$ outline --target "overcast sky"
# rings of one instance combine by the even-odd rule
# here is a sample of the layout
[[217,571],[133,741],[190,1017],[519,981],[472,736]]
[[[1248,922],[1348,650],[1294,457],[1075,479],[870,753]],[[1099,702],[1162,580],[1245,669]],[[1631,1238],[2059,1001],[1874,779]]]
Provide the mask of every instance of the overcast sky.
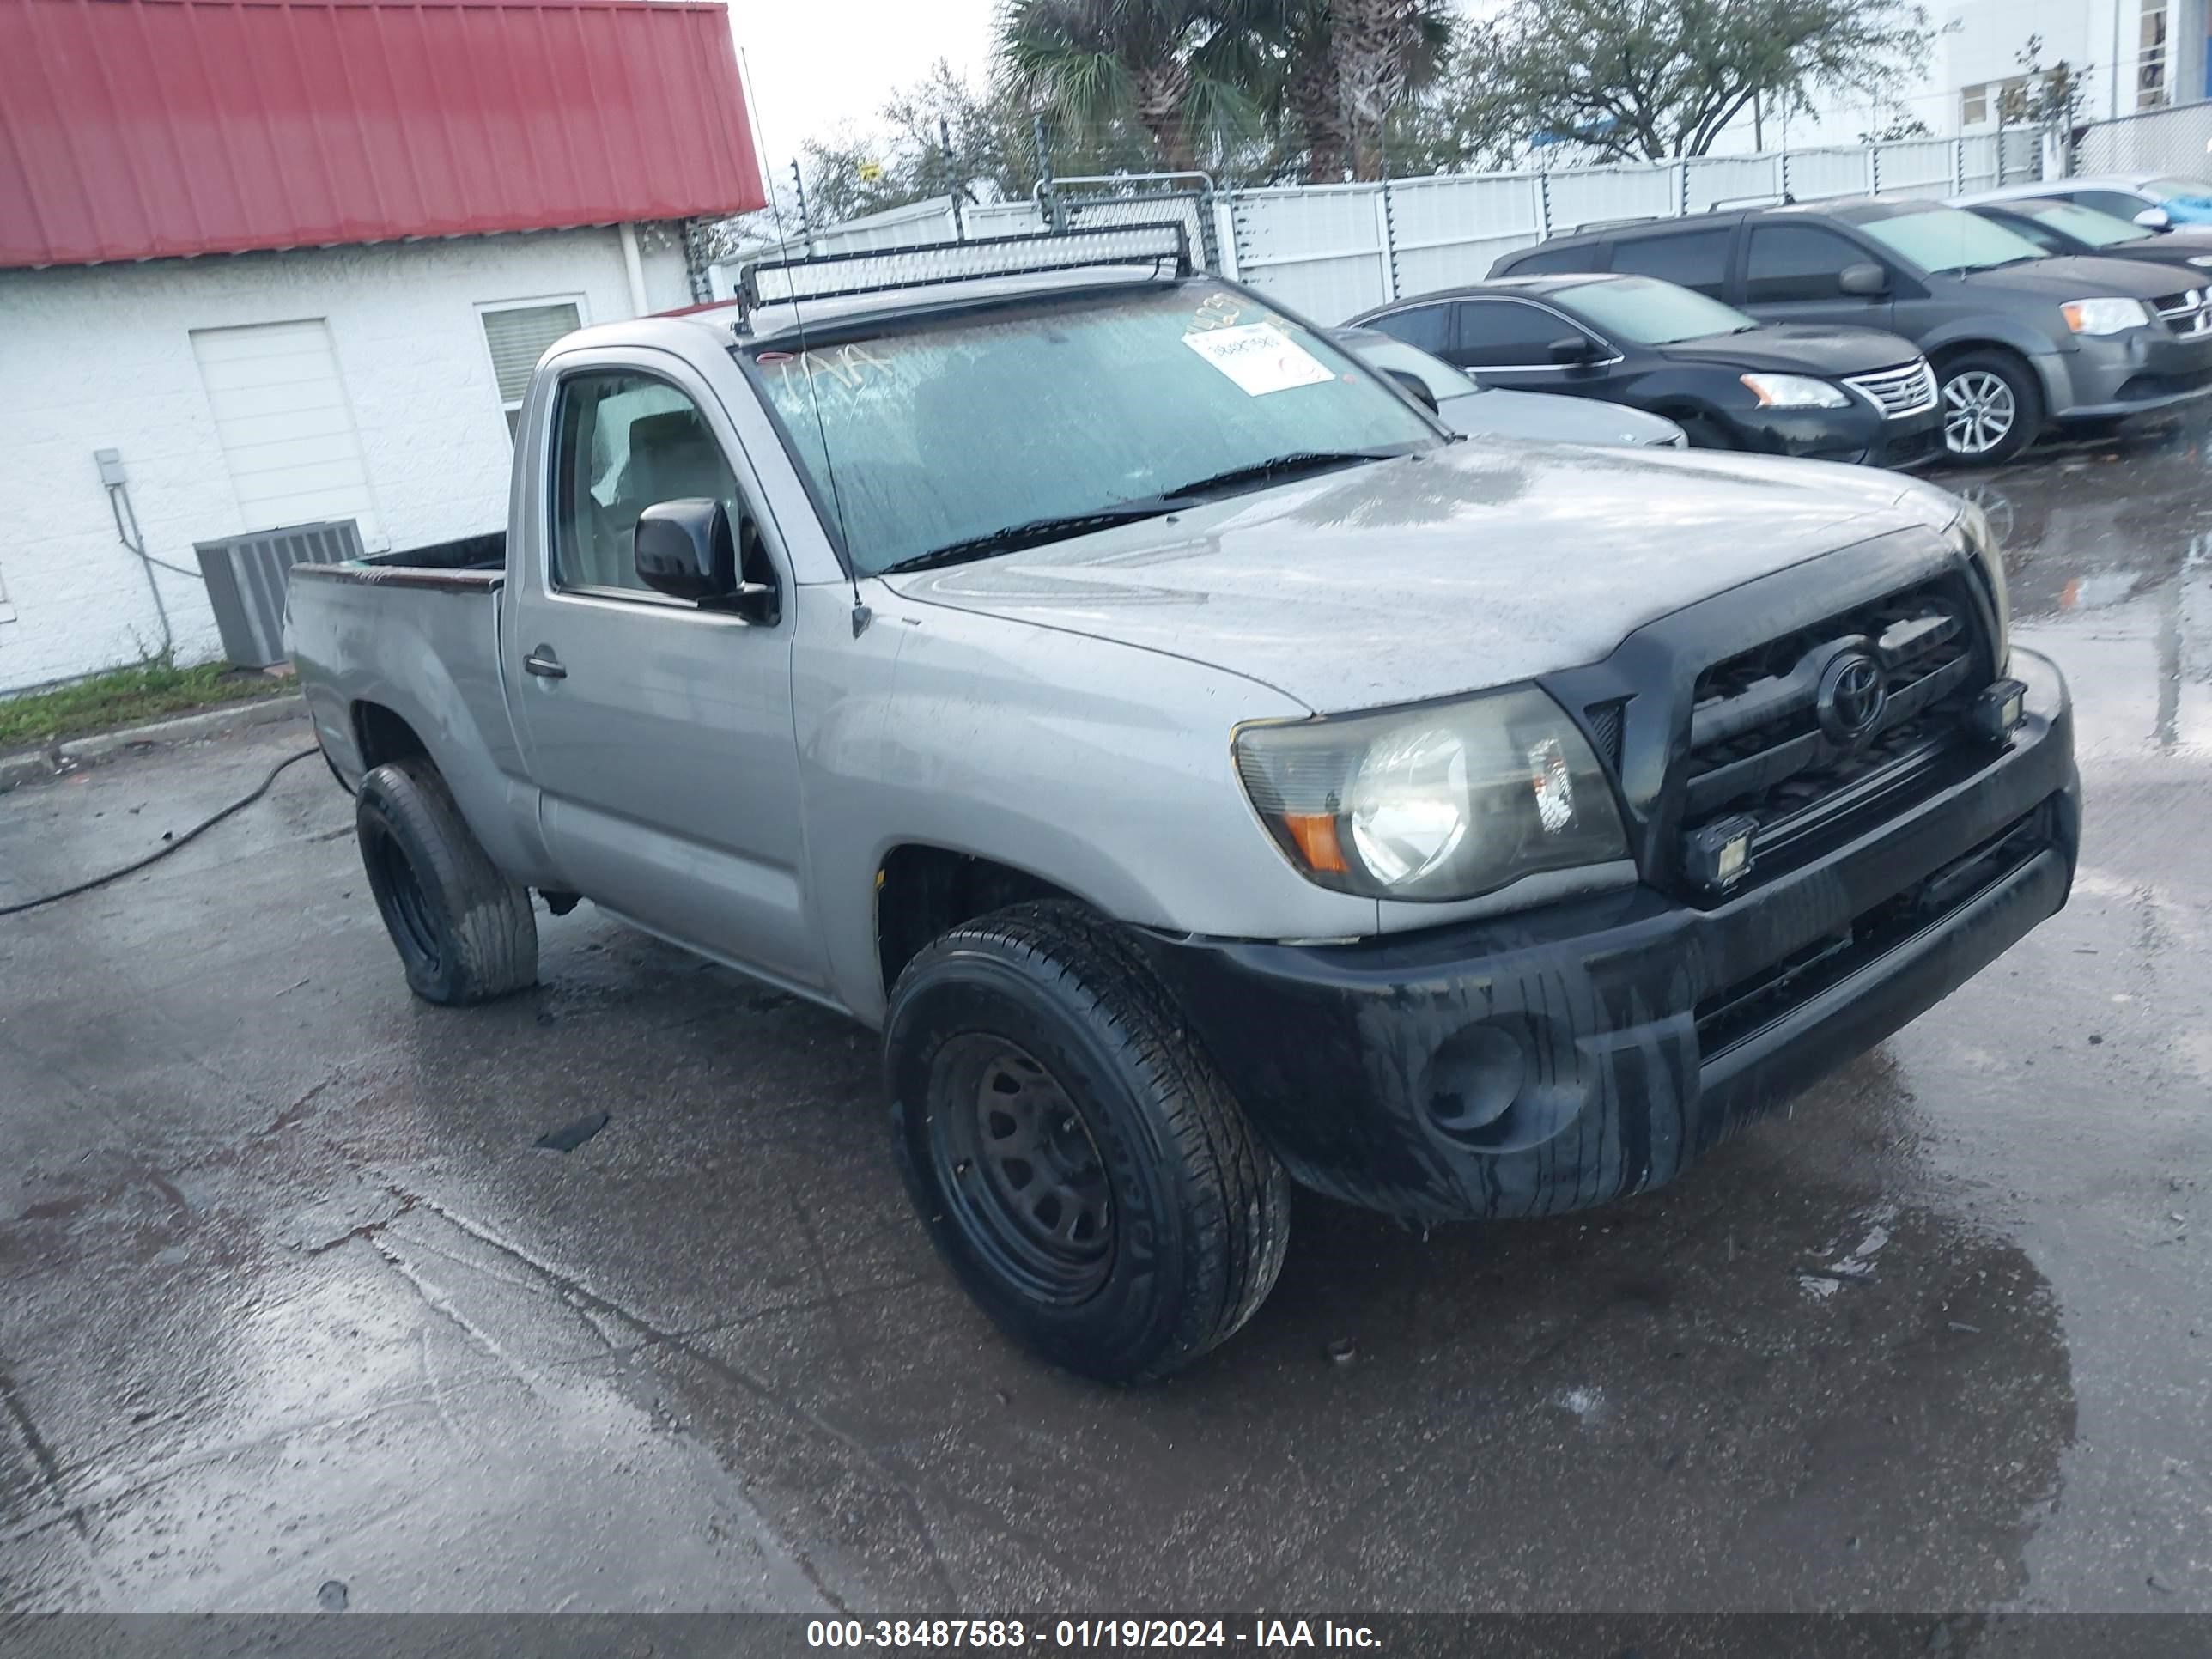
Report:
[[945,57],[958,70],[980,75],[988,63],[994,0],[730,0],[733,30],[749,71],[763,161],[780,177],[804,139],[826,137],[845,122],[867,128],[892,90],[921,78],[935,58]]

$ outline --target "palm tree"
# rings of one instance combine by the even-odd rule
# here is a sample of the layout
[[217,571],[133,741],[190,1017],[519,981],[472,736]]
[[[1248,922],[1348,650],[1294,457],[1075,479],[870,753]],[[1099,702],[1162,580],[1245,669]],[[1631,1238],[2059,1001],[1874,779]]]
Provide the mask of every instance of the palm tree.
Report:
[[1454,21],[1450,0],[1273,0],[1245,7],[1246,21],[1267,40],[1274,75],[1262,99],[1274,119],[1295,121],[1304,140],[1308,181],[1328,183],[1348,172],[1363,181],[1382,177],[1384,125],[1392,109],[1438,74],[1449,51]]
[[1011,82],[1085,134],[1097,134],[1118,121],[1133,120],[1145,130],[1162,165],[1172,170],[1192,170],[1204,154],[1250,125],[1253,106],[1239,82],[1244,45],[1231,17],[1242,0],[1005,0],[997,21],[999,58]]

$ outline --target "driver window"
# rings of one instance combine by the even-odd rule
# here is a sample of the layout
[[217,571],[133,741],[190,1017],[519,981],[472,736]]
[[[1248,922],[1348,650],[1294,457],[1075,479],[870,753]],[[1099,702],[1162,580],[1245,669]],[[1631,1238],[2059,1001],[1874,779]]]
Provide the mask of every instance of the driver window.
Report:
[[706,498],[720,501],[728,511],[748,566],[760,555],[758,529],[744,507],[732,472],[705,417],[687,395],[664,381],[640,374],[609,371],[580,374],[563,381],[557,419],[552,576],[555,587],[651,594],[635,570],[634,545],[637,517],[648,506],[676,499]]

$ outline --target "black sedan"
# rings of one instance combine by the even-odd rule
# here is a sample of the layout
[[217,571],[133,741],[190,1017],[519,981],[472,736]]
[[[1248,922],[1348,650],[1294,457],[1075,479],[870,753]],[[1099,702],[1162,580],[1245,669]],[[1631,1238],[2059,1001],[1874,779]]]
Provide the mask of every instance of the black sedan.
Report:
[[2195,284],[2212,283],[2212,225],[2184,225],[2161,232],[2071,201],[2039,198],[2008,198],[2003,199],[1960,202],[1968,210],[2014,231],[2051,254],[2085,254],[2179,267]]
[[1741,311],[1672,283],[1645,276],[1563,274],[1504,279],[1397,301],[1352,319],[1353,325],[1385,331],[1468,371],[1482,385],[1606,399],[1665,416],[1682,425],[1692,446],[1898,466],[1929,461],[1940,452],[1940,416],[1932,369],[1911,343],[1865,327],[1765,325]]

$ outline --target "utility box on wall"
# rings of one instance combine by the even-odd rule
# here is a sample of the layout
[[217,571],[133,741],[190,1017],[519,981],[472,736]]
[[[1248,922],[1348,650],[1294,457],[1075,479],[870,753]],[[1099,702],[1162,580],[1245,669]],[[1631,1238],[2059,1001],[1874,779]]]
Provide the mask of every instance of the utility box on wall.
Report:
[[228,660],[240,668],[264,668],[285,660],[283,626],[289,570],[296,563],[333,563],[364,556],[356,521],[346,520],[286,527],[198,544],[195,547]]

